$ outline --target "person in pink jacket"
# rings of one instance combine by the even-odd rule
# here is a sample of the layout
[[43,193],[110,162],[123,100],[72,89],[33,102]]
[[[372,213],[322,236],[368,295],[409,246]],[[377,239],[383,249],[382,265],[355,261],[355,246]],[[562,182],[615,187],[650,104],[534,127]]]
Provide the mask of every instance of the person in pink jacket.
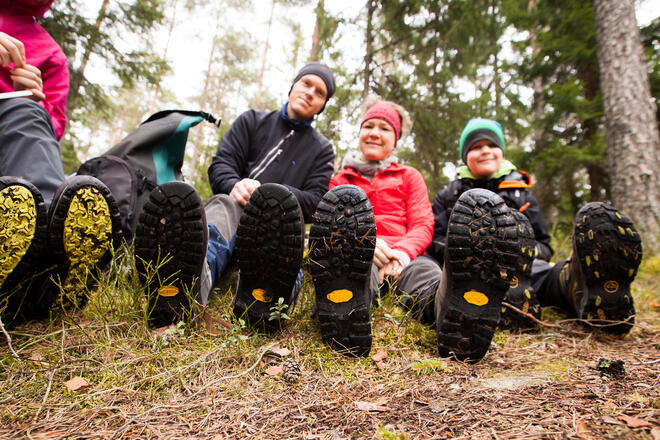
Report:
[[0,67],[0,93],[24,90],[31,90],[33,99],[41,103],[50,116],[56,138],[60,140],[65,130],[67,97],[69,90],[69,75],[66,57],[60,47],[46,31],[36,22],[34,17],[42,17],[50,8],[54,0],[0,0]]
[[[427,266],[437,267],[431,258],[422,255],[432,239],[434,220],[426,184],[420,172],[411,166],[399,164],[393,153],[401,137],[412,125],[405,109],[394,103],[370,96],[365,103],[366,110],[361,119],[357,151],[350,152],[344,159],[343,167],[330,182],[330,190],[318,206],[310,234],[310,254],[312,275],[315,283],[318,313],[323,338],[336,350],[359,356],[367,355],[371,345],[370,306],[382,283],[387,279],[396,286],[394,290],[403,306],[412,309],[417,307],[408,292],[412,289],[411,280],[419,281],[420,270]],[[371,250],[373,257],[367,259]]]

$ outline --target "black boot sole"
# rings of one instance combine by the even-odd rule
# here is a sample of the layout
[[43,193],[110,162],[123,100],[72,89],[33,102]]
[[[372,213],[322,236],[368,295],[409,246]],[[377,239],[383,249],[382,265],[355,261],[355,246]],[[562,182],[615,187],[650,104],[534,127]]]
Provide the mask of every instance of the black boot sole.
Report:
[[[260,186],[251,196],[243,211],[237,228],[235,250],[239,268],[239,280],[234,303],[234,316],[239,319],[243,319],[252,327],[269,331],[274,331],[281,328],[285,320],[280,318],[282,313],[291,314],[295,305],[295,298],[292,291],[302,264],[304,245],[304,224],[300,207],[296,198],[290,190],[280,184],[268,183]],[[279,299],[288,307],[277,311]]]
[[36,187],[23,179],[12,177],[0,177],[0,307],[7,301],[7,307],[3,314],[3,321],[5,325],[10,324],[17,316],[25,299],[25,292],[32,282],[34,274],[42,263],[42,259],[46,251],[48,220],[43,197]]
[[[517,218],[518,224],[519,253],[516,271],[504,299],[508,303],[522,311],[529,314],[538,319],[541,317],[541,305],[531,285],[531,275],[535,252],[536,242],[533,228],[525,215],[512,209],[512,215]],[[531,319],[507,307],[502,306],[499,328],[514,331],[524,331],[536,329],[538,324]]]
[[153,329],[181,321],[188,322],[196,317],[196,302],[199,294],[201,273],[206,256],[208,233],[201,198],[191,185],[178,181],[163,183],[152,191],[140,215],[134,242],[137,269],[142,282],[147,288],[149,324]]
[[368,355],[372,344],[369,283],[376,240],[376,227],[371,205],[366,195],[359,187],[351,185],[343,185],[334,188],[324,195],[317,208],[310,231],[310,270],[315,287],[317,311],[322,339],[336,351],[343,354],[360,357]]
[[[121,241],[121,222],[118,207],[109,189],[99,180],[89,176],[76,176],[69,179],[59,188],[52,201],[48,234],[50,250],[56,266],[55,273],[51,276],[60,291],[50,296],[50,300],[58,302],[65,308],[71,307],[82,308],[88,299],[88,291],[94,287],[100,271],[110,262]],[[50,292],[58,289],[51,286]]]
[[449,220],[443,285],[446,283],[446,292],[436,294],[436,330],[438,341],[438,349],[441,357],[455,357],[460,361],[476,362],[485,356],[500,318],[501,304],[516,269],[519,257],[516,221],[502,199],[498,195],[486,190],[474,189],[463,193],[456,203]]
[[615,334],[624,334],[630,331],[634,322],[635,308],[630,289],[630,285],[635,278],[642,256],[641,238],[630,219],[611,206],[603,203],[588,203],[576,214],[574,226],[574,254],[579,259],[582,285],[570,286],[582,289],[584,294],[581,305],[581,318],[600,326],[603,331]]

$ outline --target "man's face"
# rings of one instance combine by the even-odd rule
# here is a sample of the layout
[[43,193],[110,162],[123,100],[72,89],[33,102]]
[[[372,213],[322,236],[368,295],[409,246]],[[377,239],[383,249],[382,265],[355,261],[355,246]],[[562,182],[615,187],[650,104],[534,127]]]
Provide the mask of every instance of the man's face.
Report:
[[327,95],[327,88],[324,82],[319,76],[312,74],[308,74],[301,77],[293,86],[289,95],[289,103],[287,107],[287,113],[290,118],[299,121],[307,121],[311,119],[322,109],[325,104]]

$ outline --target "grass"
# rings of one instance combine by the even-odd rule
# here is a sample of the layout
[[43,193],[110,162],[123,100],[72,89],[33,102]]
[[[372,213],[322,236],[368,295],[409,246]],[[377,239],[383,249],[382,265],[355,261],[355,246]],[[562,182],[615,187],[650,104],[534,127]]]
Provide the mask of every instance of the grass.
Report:
[[[218,319],[230,322],[235,273],[227,277],[215,292],[208,311],[216,320],[209,328],[180,324],[157,332],[148,329],[145,296],[131,259],[121,257],[109,273],[103,276],[82,312],[55,313],[50,320],[25,324],[9,332],[18,359],[6,348],[0,356],[0,438],[303,438],[307,439],[370,438],[395,439],[440,438],[653,438],[660,426],[660,292],[660,258],[653,256],[644,259],[633,288],[638,313],[636,326],[625,339],[585,330],[554,310],[544,310],[543,319],[549,323],[560,323],[560,328],[546,327],[536,333],[516,334],[498,331],[486,359],[472,366],[437,358],[434,329],[417,323],[387,296],[373,312],[373,355],[380,349],[388,353],[380,370],[372,358],[354,359],[336,354],[322,342],[312,313],[314,298],[312,282],[306,277],[298,304],[283,331],[270,335],[253,333],[235,321],[228,329]],[[627,375],[622,379],[602,378],[594,368],[598,357],[626,360]],[[280,366],[288,357],[296,360],[301,370],[300,380],[292,384],[266,372],[270,366]],[[66,381],[76,377],[83,378],[89,386],[71,390]],[[649,426],[629,427],[623,415],[645,421]]]

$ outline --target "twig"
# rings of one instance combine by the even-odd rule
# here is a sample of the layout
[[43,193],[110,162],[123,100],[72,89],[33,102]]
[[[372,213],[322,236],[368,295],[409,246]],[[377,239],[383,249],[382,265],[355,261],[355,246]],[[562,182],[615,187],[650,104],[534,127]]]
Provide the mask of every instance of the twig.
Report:
[[191,400],[202,392],[215,385],[225,380],[235,379],[248,374],[257,367],[266,353],[279,342],[275,342],[264,348],[262,348],[261,352],[256,360],[247,370],[235,375],[221,377],[210,383],[203,386],[197,391],[186,398],[181,404],[175,405],[161,405],[153,407],[141,413],[129,420],[117,430],[115,432],[110,439],[114,439],[126,428],[135,421],[147,414],[160,409],[179,409],[183,407]]
[[22,369],[22,364],[20,356],[17,353],[14,349],[12,344],[12,340],[11,337],[5,328],[4,324],[1,318],[0,319],[0,328],[4,334],[6,338],[9,349],[14,357],[16,358],[19,365],[19,369],[23,370]]
[[54,368],[51,373],[48,384],[47,389],[42,400],[42,404],[41,405],[37,411],[33,419],[33,422],[37,423],[36,422],[40,413],[42,409],[45,405],[51,390],[52,384],[56,370],[56,368]]
[[633,365],[651,365],[653,364],[660,363],[660,359],[656,359],[652,361],[642,362],[631,362],[628,364]]
[[539,325],[545,327],[552,328],[571,333],[580,334],[585,334],[582,332],[565,328],[560,325],[546,322],[539,319],[527,312],[525,312],[507,302],[503,301],[501,304],[506,307],[526,317],[534,322]]

